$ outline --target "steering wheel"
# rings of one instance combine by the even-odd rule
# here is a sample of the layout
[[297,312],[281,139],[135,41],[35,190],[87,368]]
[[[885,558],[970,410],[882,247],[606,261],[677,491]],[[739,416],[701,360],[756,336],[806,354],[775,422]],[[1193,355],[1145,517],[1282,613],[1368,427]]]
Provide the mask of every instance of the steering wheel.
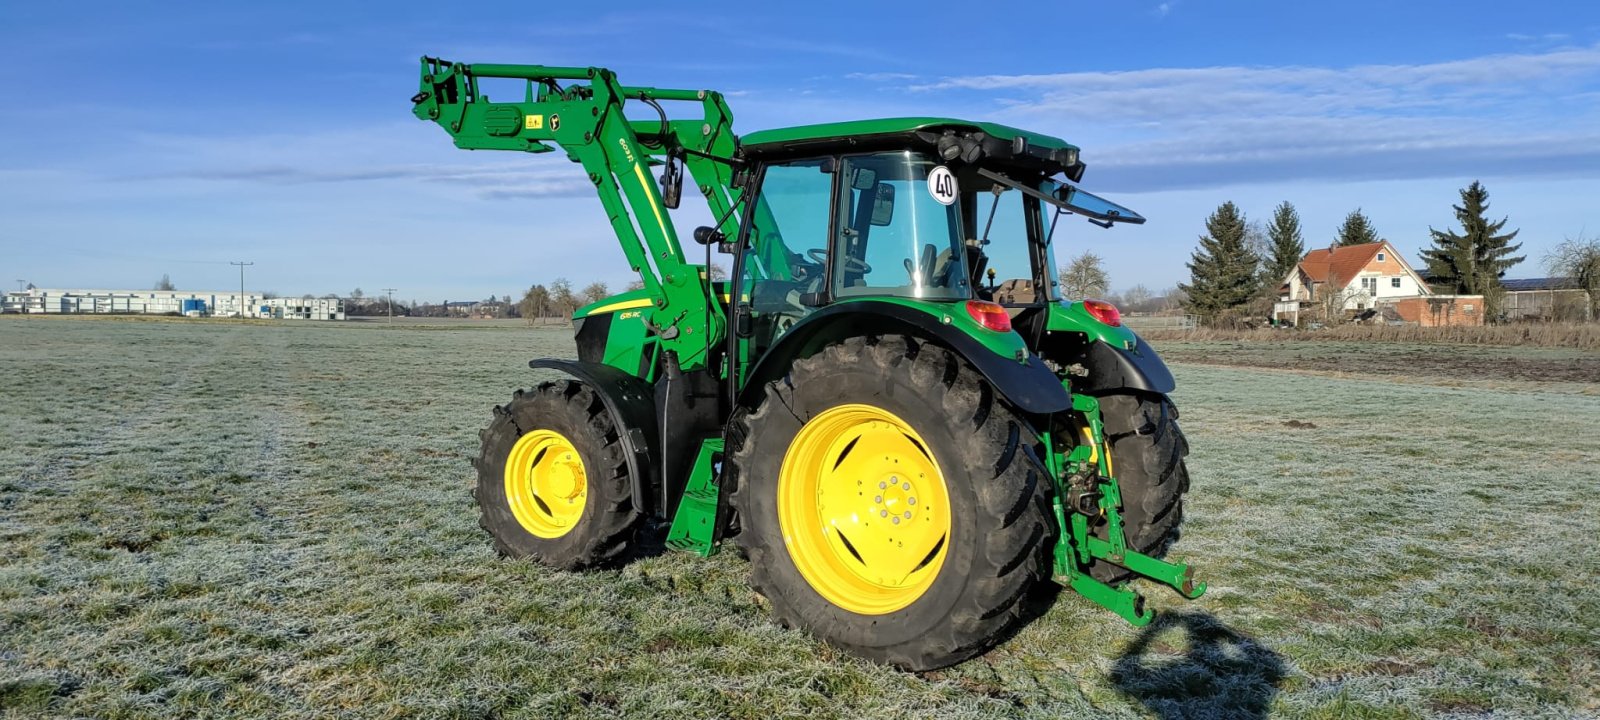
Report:
[[[845,271],[864,275],[872,272],[871,266],[863,260],[846,256],[843,260]],[[819,264],[826,264],[826,250],[819,248],[813,248],[806,251],[807,256]]]

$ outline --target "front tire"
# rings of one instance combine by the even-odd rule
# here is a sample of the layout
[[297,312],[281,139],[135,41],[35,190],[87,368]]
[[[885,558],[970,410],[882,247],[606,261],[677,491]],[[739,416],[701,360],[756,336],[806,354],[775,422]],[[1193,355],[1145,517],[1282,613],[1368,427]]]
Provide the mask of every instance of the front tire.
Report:
[[474,464],[479,476],[473,493],[481,509],[480,525],[493,536],[496,548],[503,556],[533,558],[549,566],[571,570],[619,559],[632,539],[637,515],[632,505],[630,479],[618,431],[595,390],[577,381],[543,382],[531,391],[517,391],[508,405],[495,407],[492,424],[480,433],[482,447]]
[[807,629],[819,638],[867,658],[919,672],[955,664],[991,648],[1023,618],[1023,598],[1048,572],[1048,555],[1057,535],[1049,510],[1050,485],[1032,449],[1037,435],[968,364],[943,347],[900,336],[846,339],[794,364],[788,377],[767,384],[764,399],[753,411],[737,414],[729,433],[732,503],[743,525],[739,540],[751,560],[751,585],[769,600],[779,623]]

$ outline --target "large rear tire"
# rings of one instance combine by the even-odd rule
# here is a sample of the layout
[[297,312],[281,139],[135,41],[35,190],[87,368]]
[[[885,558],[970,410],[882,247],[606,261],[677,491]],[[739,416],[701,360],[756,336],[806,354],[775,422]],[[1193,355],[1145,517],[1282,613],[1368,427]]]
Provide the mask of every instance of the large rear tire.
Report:
[[479,457],[473,462],[479,476],[473,493],[481,510],[480,525],[493,536],[497,551],[508,557],[530,557],[555,568],[576,569],[615,560],[627,550],[637,517],[631,498],[631,484],[619,433],[596,392],[578,381],[543,382],[531,391],[518,390],[508,405],[494,407],[494,421],[480,433],[482,444]]
[[736,414],[730,429],[729,467],[725,476],[743,529],[737,539],[750,558],[752,586],[769,600],[777,620],[862,656],[918,672],[955,664],[991,648],[1024,617],[1023,598],[1048,572],[1048,560],[1057,532],[1049,511],[1050,484],[1033,449],[1037,435],[970,366],[944,347],[900,336],[846,339],[794,364],[788,376],[768,384],[759,407]]
[[[1123,504],[1121,515],[1129,548],[1151,557],[1162,558],[1179,538],[1183,514],[1183,496],[1189,487],[1189,477],[1184,458],[1188,453],[1188,444],[1177,422],[1178,413],[1171,400],[1161,394],[1110,394],[1099,398],[1105,434],[1110,442],[1113,474],[1117,478]],[[1120,566],[1097,560],[1089,569],[1093,577],[1104,582],[1117,583],[1132,578],[1134,574]],[[1106,528],[1102,524],[1095,532],[1104,539]]]

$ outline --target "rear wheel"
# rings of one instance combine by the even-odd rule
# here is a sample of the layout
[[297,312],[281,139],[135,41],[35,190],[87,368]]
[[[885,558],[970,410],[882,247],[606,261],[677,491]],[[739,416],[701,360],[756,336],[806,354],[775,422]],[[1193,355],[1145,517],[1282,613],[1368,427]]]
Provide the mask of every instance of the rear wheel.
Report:
[[743,526],[738,540],[750,557],[753,587],[770,600],[776,618],[865,657],[916,671],[952,665],[992,647],[1022,618],[1022,598],[1047,572],[1048,553],[1057,533],[1049,516],[1049,485],[1032,450],[1035,432],[1003,403],[979,375],[947,349],[904,337],[848,339],[795,363],[788,377],[769,383],[759,408],[737,415],[729,432],[731,500]]
[[631,503],[631,485],[618,431],[595,391],[576,381],[544,382],[531,391],[517,391],[509,405],[495,407],[492,424],[480,433],[483,445],[474,465],[479,474],[474,493],[481,510],[480,525],[494,537],[496,548],[505,556],[534,558],[552,567],[575,569],[619,558],[632,538],[637,514]]

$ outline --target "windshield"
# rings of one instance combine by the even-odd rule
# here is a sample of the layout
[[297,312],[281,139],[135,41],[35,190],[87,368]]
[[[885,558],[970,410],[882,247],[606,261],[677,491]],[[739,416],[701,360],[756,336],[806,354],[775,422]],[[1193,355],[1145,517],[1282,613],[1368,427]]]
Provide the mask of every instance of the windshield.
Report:
[[954,172],[917,152],[899,151],[843,158],[839,188],[837,230],[835,234],[831,287],[834,296],[890,295],[934,299],[963,299],[971,296],[970,282],[964,267],[960,192]]

